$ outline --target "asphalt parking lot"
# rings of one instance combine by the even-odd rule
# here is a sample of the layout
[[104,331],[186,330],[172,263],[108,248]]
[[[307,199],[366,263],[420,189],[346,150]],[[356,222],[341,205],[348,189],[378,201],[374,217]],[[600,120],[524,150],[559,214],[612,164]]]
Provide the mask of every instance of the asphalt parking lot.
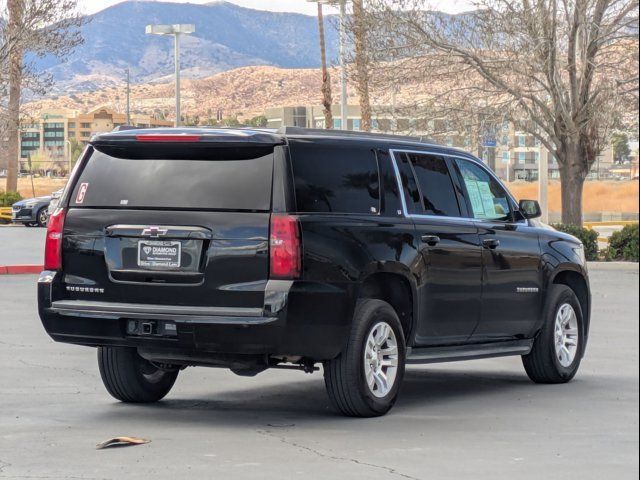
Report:
[[[279,478],[330,479],[338,478],[473,479],[570,479],[638,479],[638,264],[593,264],[591,270],[594,305],[592,339],[580,372],[572,384],[555,386],[534,385],[528,381],[518,357],[409,368],[397,406],[386,417],[366,420],[342,418],[331,410],[320,373],[310,374],[274,370],[249,379],[221,370],[193,368],[183,372],[166,400],[154,406],[123,405],[112,400],[102,386],[93,349],[52,343],[41,328],[35,307],[35,276],[0,276],[0,478],[65,478],[84,479],[159,478]],[[151,438],[147,445],[111,450],[95,451],[95,444],[119,434]]]
[[11,265],[24,264],[35,265],[43,263],[46,228],[26,227],[19,225],[13,225],[9,226],[0,226],[0,265]]

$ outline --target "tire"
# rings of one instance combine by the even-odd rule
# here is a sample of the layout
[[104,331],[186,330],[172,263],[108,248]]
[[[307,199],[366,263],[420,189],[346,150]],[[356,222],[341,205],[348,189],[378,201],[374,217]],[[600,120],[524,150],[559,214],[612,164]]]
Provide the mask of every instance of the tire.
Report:
[[178,372],[163,371],[156,367],[148,361],[139,356],[135,348],[123,347],[99,347],[97,352],[99,369],[102,380],[109,394],[120,401],[128,403],[152,403],[160,400],[168,394],[176,380]]
[[[522,358],[524,367],[530,379],[535,383],[554,384],[569,382],[577,373],[584,351],[584,322],[581,306],[573,290],[566,285],[552,285],[549,291],[548,299],[544,313],[544,323],[530,353]],[[556,320],[558,315],[562,316],[563,312],[570,316],[570,309],[575,315],[575,329],[569,327],[565,328],[559,327],[561,332],[566,333],[567,344],[557,336]],[[569,356],[563,351],[559,352],[555,346],[562,344],[568,352],[575,340],[577,340],[577,344]],[[570,320],[567,325],[574,323]],[[574,335],[572,330],[576,330]]]
[[[344,415],[355,417],[374,417],[386,414],[395,403],[405,370],[406,345],[401,325],[396,313],[390,305],[380,300],[366,299],[357,302],[351,330],[346,347],[338,357],[324,363],[324,378],[327,391],[333,406]],[[374,332],[387,339],[379,345],[385,347],[381,351],[393,352],[394,340],[396,345],[395,368],[388,365],[379,367],[387,379],[393,378],[387,388],[380,388],[374,377],[380,379],[380,374],[370,375],[369,379],[374,382],[374,386],[370,387],[366,377],[365,369],[370,368],[369,372],[376,371],[369,362],[364,362],[367,351],[367,341]],[[375,363],[377,369],[381,358],[386,362],[393,362],[393,354],[388,357],[379,355],[371,357],[371,362]],[[386,324],[393,334],[384,335],[384,330],[378,330],[381,324]]]
[[46,207],[42,207],[38,212],[36,217],[38,221],[34,224],[41,228],[47,226],[48,218],[48,211]]

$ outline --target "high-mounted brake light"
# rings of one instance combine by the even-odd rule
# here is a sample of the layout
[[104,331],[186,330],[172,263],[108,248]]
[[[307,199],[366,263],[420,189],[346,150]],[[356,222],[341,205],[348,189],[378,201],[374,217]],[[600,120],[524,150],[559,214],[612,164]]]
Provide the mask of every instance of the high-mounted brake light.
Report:
[[65,209],[59,208],[49,217],[45,245],[44,270],[59,270],[62,266],[62,238],[65,216]]
[[136,140],[140,142],[159,143],[191,143],[200,141],[202,137],[199,135],[175,134],[143,134],[139,135],[136,135]]
[[299,222],[295,216],[273,214],[271,218],[270,249],[270,277],[280,279],[295,279],[300,277],[302,260],[301,255],[301,243]]

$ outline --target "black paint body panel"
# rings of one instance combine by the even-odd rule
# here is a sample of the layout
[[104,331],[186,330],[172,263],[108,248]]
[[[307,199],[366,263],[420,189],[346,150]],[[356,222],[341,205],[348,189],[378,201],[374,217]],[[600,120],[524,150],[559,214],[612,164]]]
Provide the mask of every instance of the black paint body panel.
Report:
[[[423,349],[533,339],[540,329],[541,315],[549,285],[564,271],[579,275],[587,284],[585,319],[589,319],[590,299],[586,266],[578,240],[532,221],[521,219],[506,223],[481,221],[468,218],[445,218],[408,215],[394,165],[393,151],[416,151],[477,161],[474,157],[456,150],[397,139],[366,137],[342,138],[284,135],[281,145],[275,145],[272,212],[295,214],[299,220],[302,244],[302,277],[293,281],[269,279],[269,212],[194,211],[69,208],[65,222],[62,271],[42,273],[38,288],[39,312],[46,331],[57,341],[87,345],[112,345],[133,346],[178,356],[203,358],[222,354],[298,356],[318,361],[339,356],[347,341],[355,305],[367,280],[380,273],[409,285],[412,317],[407,345]],[[378,166],[379,210],[368,214],[320,213],[296,213],[291,151],[303,156],[306,149],[332,148],[345,144],[364,155],[374,155]],[[121,252],[134,248],[136,240],[106,236],[107,228],[114,225],[152,225],[199,228],[211,233],[187,242],[183,251],[186,268],[165,275],[152,273],[145,279],[128,267]],[[161,322],[157,307],[176,307],[168,318],[176,324],[176,338],[149,338],[127,335],[127,312],[85,312],[54,308],[53,302],[74,300],[149,305],[148,320]],[[228,309],[222,315],[191,315],[195,307]],[[498,239],[501,245],[493,251],[483,247],[483,239]],[[431,247],[423,238],[436,235],[440,242]],[[69,192],[64,193],[60,205],[69,206]],[[144,308],[136,313],[136,318],[145,318]],[[520,287],[535,293],[517,293]],[[260,315],[246,315],[247,308]],[[490,349],[499,353],[510,349]]]

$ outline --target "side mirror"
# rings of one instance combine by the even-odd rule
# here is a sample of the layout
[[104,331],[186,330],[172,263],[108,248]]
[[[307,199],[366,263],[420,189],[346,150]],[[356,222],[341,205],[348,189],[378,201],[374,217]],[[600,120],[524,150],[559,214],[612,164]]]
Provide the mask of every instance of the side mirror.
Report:
[[519,203],[519,209],[521,213],[525,218],[530,219],[538,218],[542,216],[541,208],[538,201],[534,200],[521,200]]

